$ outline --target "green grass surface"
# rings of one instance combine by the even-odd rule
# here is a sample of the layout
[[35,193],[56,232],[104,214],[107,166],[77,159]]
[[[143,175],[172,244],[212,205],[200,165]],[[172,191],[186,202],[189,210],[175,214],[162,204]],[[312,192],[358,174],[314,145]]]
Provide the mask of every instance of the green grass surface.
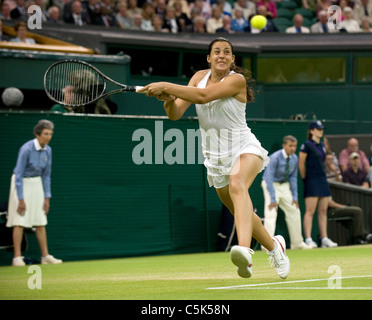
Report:
[[[19,300],[23,299],[84,300],[96,299],[151,300],[243,300],[266,299],[323,299],[372,299],[372,245],[342,247],[327,249],[299,250],[288,250],[287,253],[291,261],[291,272],[286,280],[280,280],[274,269],[268,265],[268,255],[262,251],[257,251],[253,257],[253,277],[249,279],[239,278],[227,252],[146,257],[89,261],[67,262],[60,265],[41,265],[41,289],[29,289],[28,284],[29,280],[34,274],[28,273],[29,267],[0,267],[0,299]],[[328,273],[329,267],[334,265],[338,266],[341,273],[341,289],[328,289],[328,283],[337,283],[328,279],[333,275]]]

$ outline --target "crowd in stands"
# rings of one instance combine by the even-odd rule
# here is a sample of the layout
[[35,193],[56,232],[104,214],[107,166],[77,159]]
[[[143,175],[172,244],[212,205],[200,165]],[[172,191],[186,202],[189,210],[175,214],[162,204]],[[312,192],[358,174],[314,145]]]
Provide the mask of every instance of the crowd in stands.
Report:
[[[179,33],[249,33],[272,32],[301,33],[356,32],[372,32],[372,0],[234,0],[92,0],[0,0],[0,18],[5,19],[26,21],[30,15],[27,9],[32,5],[38,5],[41,9],[42,21],[57,24],[72,24],[78,27],[89,25],[97,25],[109,28],[118,28],[132,30],[140,30],[150,32]],[[341,20],[338,28],[329,28],[329,16],[328,9],[332,4],[340,7],[342,11]],[[266,27],[262,30],[257,30],[250,26],[250,19],[257,14],[265,15],[268,20]]]
[[328,181],[332,181],[348,183],[354,185],[367,189],[372,187],[372,143],[367,153],[359,148],[359,143],[358,139],[351,137],[347,142],[347,144],[345,148],[341,150],[338,156],[332,150],[327,138],[324,138],[324,142],[326,150],[325,169]]

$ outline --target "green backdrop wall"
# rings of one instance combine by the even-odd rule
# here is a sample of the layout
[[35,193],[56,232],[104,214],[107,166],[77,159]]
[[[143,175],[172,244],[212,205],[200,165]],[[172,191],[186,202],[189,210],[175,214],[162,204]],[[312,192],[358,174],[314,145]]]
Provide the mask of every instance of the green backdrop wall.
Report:
[[[15,165],[19,148],[25,142],[33,138],[32,129],[39,119],[46,118],[55,123],[54,135],[50,145],[53,150],[52,185],[52,197],[47,229],[50,252],[65,261],[193,252],[215,251],[220,217],[221,205],[213,188],[208,188],[204,166],[198,162],[198,142],[194,147],[186,134],[198,129],[197,119],[188,118],[173,122],[165,118],[137,118],[113,116],[81,116],[42,113],[12,113],[2,112],[0,116],[0,145],[1,155],[0,182],[0,203],[8,200],[10,178]],[[280,148],[282,136],[293,133],[301,142],[305,139],[308,122],[291,121],[249,120],[248,124],[264,146],[270,153]],[[177,155],[179,151],[168,154],[168,158],[162,157],[180,137],[184,137],[184,164],[171,164],[165,160]],[[143,147],[152,147],[151,156],[152,164],[137,165],[133,160],[133,152]],[[262,174],[254,182],[251,193],[254,204],[262,216],[263,198],[260,182]],[[38,260],[40,253],[34,235],[28,233],[29,248],[25,255]],[[0,249],[0,264],[11,264],[12,253]],[[288,238],[284,218],[280,217],[277,230]],[[195,151],[195,161],[186,157]],[[146,141],[144,132],[152,139]],[[302,195],[302,181],[298,190]],[[159,160],[163,159],[163,164],[156,164]],[[146,156],[142,149],[139,155]],[[165,141],[168,134],[171,141]],[[315,224],[314,233],[318,232]]]

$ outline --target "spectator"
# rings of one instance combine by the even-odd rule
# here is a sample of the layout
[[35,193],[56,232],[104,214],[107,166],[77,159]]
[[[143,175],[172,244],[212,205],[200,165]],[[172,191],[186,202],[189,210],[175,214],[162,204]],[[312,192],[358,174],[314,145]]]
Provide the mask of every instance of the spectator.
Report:
[[231,29],[231,17],[228,15],[224,15],[222,19],[223,22],[223,26],[222,27],[217,29],[216,32],[217,33],[226,33],[230,34],[231,33],[235,33],[235,31]]
[[163,20],[159,15],[155,14],[152,17],[152,22],[153,30],[151,31],[159,32],[168,33],[170,32],[169,29],[163,27],[164,23],[163,24]]
[[277,17],[277,10],[275,2],[274,2],[270,0],[262,0],[257,2],[257,7],[261,6],[262,5],[266,7],[267,11],[267,15],[271,17],[273,19]]
[[299,156],[299,171],[303,180],[306,211],[303,218],[303,224],[305,236],[305,243],[313,247],[317,247],[311,236],[312,226],[314,214],[316,209],[318,214],[318,222],[322,248],[323,247],[334,247],[338,245],[327,237],[327,217],[328,199],[331,195],[324,168],[325,154],[325,147],[321,140],[324,132],[324,127],[321,121],[312,121],[309,126],[308,135],[308,140],[303,143],[300,149]]
[[239,8],[236,8],[234,11],[235,18],[232,19],[231,24],[231,28],[234,32],[239,33],[243,33],[248,26],[248,21],[244,18],[243,13],[243,9]]
[[136,14],[133,19],[131,24],[131,28],[129,29],[134,30],[142,30],[142,14]]
[[[183,9],[182,2],[179,0],[175,0],[177,1],[174,1],[173,7],[175,11],[175,15],[177,23],[180,27],[180,32],[184,32],[186,30],[187,26],[191,24],[191,21],[187,13]],[[188,2],[184,1],[185,2],[187,3]]]
[[332,5],[332,0],[317,0],[316,3],[316,7],[314,8],[306,8],[313,11],[314,11],[317,17],[319,15],[320,11],[324,11],[328,12],[328,7]]
[[195,2],[191,3],[190,6],[190,12],[192,17],[192,12],[195,8],[199,9],[199,15],[203,16],[205,19],[205,20],[209,19],[212,15],[212,8],[208,2],[203,0],[195,0]]
[[116,5],[114,4],[114,0],[99,0],[101,1],[101,5],[106,7],[108,10],[109,14],[113,14],[116,10]]
[[202,16],[203,18],[203,15],[201,15],[199,8],[195,7],[193,7],[190,12],[191,16],[191,24],[192,24],[194,20],[197,16]]
[[341,171],[339,167],[339,165],[336,153],[332,151],[328,138],[324,137],[323,140],[326,152],[325,167],[328,182],[329,181],[335,181],[342,182],[342,178]]
[[207,19],[206,24],[206,28],[208,33],[210,34],[214,34],[219,27],[220,29],[223,25],[223,21],[221,15],[221,11],[220,7],[214,7],[212,10],[212,14],[211,18]]
[[[257,14],[266,17],[267,21],[267,22],[266,26],[262,29],[262,32],[277,32],[279,31],[273,22],[273,20],[271,16],[269,15],[266,7],[262,5],[261,5],[257,7]],[[252,18],[251,16],[250,18]]]
[[66,86],[63,90],[62,88],[63,100],[64,104],[60,104],[58,103],[53,105],[51,109],[52,112],[67,113],[73,113],[77,110],[74,110],[72,107],[65,105],[71,103],[74,97],[74,87],[72,86]]
[[101,2],[98,0],[87,0],[89,1],[84,0],[83,2],[82,0],[82,7],[86,9],[85,10],[87,13],[89,17],[89,21],[93,22],[97,21],[98,18],[100,14]]
[[50,110],[51,111],[57,113],[74,113],[73,108],[65,105],[59,104],[54,104]]
[[324,137],[323,140],[327,155],[329,153],[333,155],[334,162],[335,166],[339,167],[339,164],[338,159],[336,154],[332,149],[328,138],[326,137]]
[[16,6],[10,13],[11,18],[15,20],[22,20],[26,21],[28,17],[27,11],[26,8],[26,1],[24,0],[16,0]]
[[261,185],[263,190],[265,202],[264,211],[264,226],[272,237],[275,233],[278,210],[278,207],[282,209],[285,214],[285,218],[291,243],[291,249],[311,249],[312,247],[305,244],[303,240],[301,228],[301,215],[299,207],[297,182],[298,162],[298,158],[295,153],[297,148],[297,140],[294,136],[288,135],[283,138],[282,148],[270,155],[270,161],[264,172]]
[[[191,14],[190,7],[188,1],[184,0],[169,0],[167,5],[169,6],[167,7],[174,7],[176,11],[176,17],[179,17],[181,16],[186,19],[185,20],[189,19],[191,18]],[[183,15],[183,14],[187,16],[185,17]]]
[[[131,19],[131,28],[133,28],[138,22],[138,14],[142,15],[142,9],[137,6],[137,0],[128,0],[128,5],[127,7],[130,19]],[[137,22],[134,21],[137,19]],[[141,19],[142,21],[142,16]],[[135,28],[137,28],[136,26]]]
[[[68,1],[62,0],[58,0],[58,3],[61,2],[62,2],[63,7],[62,7],[61,11],[63,14],[63,20],[66,21],[66,18],[70,17],[72,14],[72,5],[75,0]],[[81,2],[82,6],[83,9],[83,0],[77,0]],[[59,4],[57,4],[58,7]]]
[[232,8],[230,3],[224,0],[217,0],[216,5],[218,7],[220,7],[222,14],[223,15],[227,15],[231,17],[232,15]]
[[36,235],[41,251],[41,264],[55,264],[62,263],[62,260],[56,259],[48,253],[46,230],[47,220],[47,215],[49,211],[51,194],[50,181],[52,158],[52,151],[48,144],[53,136],[54,124],[47,120],[40,120],[34,128],[34,133],[35,139],[28,141],[20,148],[16,165],[11,180],[11,185],[9,197],[7,227],[13,227],[13,233],[14,255],[12,266],[24,266],[25,264],[22,256],[21,247],[24,228],[36,227]]
[[371,25],[370,22],[370,18],[366,16],[365,15],[362,19],[362,23],[361,26],[362,32],[369,33],[371,33],[372,31]]
[[28,17],[36,14],[41,16],[43,22],[47,22],[48,20],[48,13],[46,9],[46,3],[42,0],[31,0],[33,1],[28,1],[26,5],[26,11],[28,12],[29,7],[32,5],[35,5],[39,7],[40,9],[40,11],[33,12],[29,13],[28,14]]
[[328,153],[326,154],[325,163],[325,169],[326,173],[327,181],[333,181],[342,182],[342,177],[341,172],[338,166],[336,166],[334,161],[335,159],[334,155],[332,153]]
[[313,11],[315,11],[316,6],[317,2],[321,1],[319,0],[302,0],[302,5],[305,9]]
[[368,25],[372,24],[372,4],[371,0],[360,0],[360,3],[356,3],[355,7],[354,8],[354,15],[356,20],[358,21],[359,25],[362,25],[363,19],[366,16],[369,22]]
[[104,26],[107,28],[113,27],[117,26],[117,22],[115,16],[111,14],[110,8],[105,5],[101,5],[99,14],[93,24],[97,25]]
[[369,163],[370,165],[370,169],[368,175],[368,179],[370,183],[371,188],[372,186],[372,144],[371,142],[370,149],[370,154],[368,158]]
[[118,11],[116,15],[116,20],[118,24],[119,27],[123,29],[129,29],[131,26],[131,21],[129,13],[127,8],[127,4],[124,2],[122,2],[118,4]]
[[204,34],[205,33],[207,33],[206,28],[206,21],[204,17],[202,16],[196,16],[193,20],[192,24],[187,28],[187,30],[188,32]]
[[155,4],[155,13],[161,16],[164,22],[165,19],[166,11],[166,0],[157,0]]
[[21,21],[17,23],[16,23],[14,27],[15,30],[17,34],[17,37],[12,39],[11,38],[11,42],[17,42],[30,44],[34,44],[36,43],[34,39],[32,38],[27,38],[27,26],[25,22]]
[[288,33],[310,33],[310,29],[306,27],[303,26],[303,16],[300,14],[298,13],[294,15],[293,20],[294,25],[290,27],[287,28],[285,32]]
[[359,153],[355,152],[352,152],[349,157],[351,166],[349,167],[344,171],[342,173],[343,178],[343,182],[348,183],[355,185],[360,186],[364,188],[369,188],[369,184],[367,178],[367,174],[364,170],[360,169],[360,157]]
[[169,29],[170,33],[179,33],[181,29],[180,30],[181,27],[178,22],[175,15],[175,9],[172,7],[170,7],[166,9],[166,11],[163,28],[165,28]]
[[142,22],[141,29],[145,31],[153,31],[152,21],[152,17],[155,13],[154,7],[152,3],[148,2],[145,2],[142,7]]
[[236,1],[235,1],[233,6],[234,10],[232,11],[233,15],[234,18],[235,16],[235,10],[239,9],[242,10],[243,14],[243,16],[248,22],[248,18],[252,15],[256,14],[256,3],[248,0],[238,0]]
[[60,11],[59,7],[55,6],[50,6],[48,10],[48,22],[58,24],[62,24],[65,23],[61,20]]
[[354,19],[353,14],[353,9],[349,7],[345,7],[343,11],[344,16],[344,20],[340,23],[341,29],[347,30],[345,31],[349,33],[354,33],[361,32],[361,30],[358,22]]
[[2,19],[0,19],[0,41],[9,41],[10,39],[7,35],[3,34],[2,29]]
[[348,0],[339,0],[339,3],[338,4],[341,9],[341,21],[343,21],[345,19],[344,14],[344,8],[349,6],[350,8],[351,6],[348,5]]
[[367,233],[365,229],[363,212],[360,207],[343,205],[336,202],[330,197],[328,207],[328,217],[350,217],[354,220],[353,231],[353,239],[356,244],[364,244],[372,241],[372,233]]
[[[83,9],[81,1],[77,0],[74,0],[71,4],[71,13],[66,16],[64,21],[67,23],[73,24],[77,26],[83,26],[87,24],[90,24],[89,16]],[[64,7],[66,8],[68,4]]]
[[9,3],[7,1],[0,3],[0,18],[2,19],[6,19],[10,20],[11,19],[11,15],[10,13],[11,11]]
[[318,14],[318,19],[319,21],[315,23],[311,26],[311,33],[336,33],[340,31],[336,28],[333,29],[328,27],[328,14],[326,10],[320,10]]
[[370,165],[365,153],[365,152],[359,149],[359,141],[355,138],[350,138],[347,143],[347,148],[344,149],[340,152],[339,157],[339,163],[341,171],[342,172],[343,172],[351,165],[350,161],[350,157],[351,153],[356,152],[359,154],[360,158],[360,169],[364,169],[365,172],[368,173],[370,168]]

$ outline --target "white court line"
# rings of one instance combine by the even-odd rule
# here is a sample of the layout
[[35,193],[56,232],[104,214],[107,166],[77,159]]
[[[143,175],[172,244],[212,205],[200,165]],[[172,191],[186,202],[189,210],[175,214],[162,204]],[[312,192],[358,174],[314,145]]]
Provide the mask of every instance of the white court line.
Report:
[[342,289],[345,290],[372,290],[372,287],[343,287],[337,288],[319,287],[248,287],[244,288],[237,288],[237,290],[246,290],[250,289],[259,290],[259,289],[264,290],[321,290],[319,289],[336,290]]
[[[278,287],[259,288],[261,287],[286,284],[299,283],[313,282],[322,281],[327,281],[331,278],[321,278],[319,279],[296,280],[290,281],[286,281],[266,283],[252,284],[233,286],[220,287],[216,287],[206,288],[206,290],[220,290],[241,289],[282,289]],[[372,277],[372,275],[361,275],[357,276],[335,277],[331,280],[341,279],[362,278],[367,278]],[[314,288],[330,289],[327,287],[306,287],[308,288],[302,287],[283,287],[281,288],[294,289],[316,289]],[[352,289],[372,289],[372,287],[354,287]],[[352,287],[344,287],[346,288],[341,289],[351,289]]]

